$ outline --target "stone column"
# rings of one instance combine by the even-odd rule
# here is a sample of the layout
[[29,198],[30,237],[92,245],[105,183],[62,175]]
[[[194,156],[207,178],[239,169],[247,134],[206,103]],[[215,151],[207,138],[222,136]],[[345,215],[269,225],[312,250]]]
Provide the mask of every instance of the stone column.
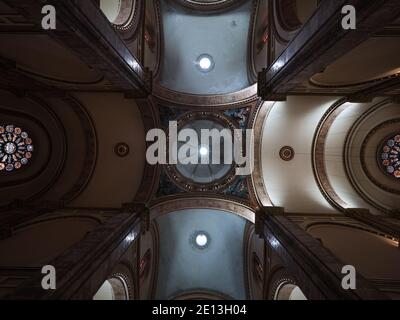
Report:
[[357,290],[344,290],[342,287],[342,280],[344,276],[341,272],[344,264],[316,239],[284,216],[282,207],[281,209],[267,207],[262,209],[258,214],[256,229],[259,233],[266,241],[267,246],[279,256],[284,266],[291,274],[308,299],[313,300],[353,300],[386,299],[385,295],[372,286],[369,282],[357,274]]
[[83,300],[92,299],[94,295],[103,283],[109,276],[124,254],[135,242],[140,236],[142,226],[141,221],[141,212],[136,212],[132,213],[117,213],[102,225],[95,229],[80,241],[52,261],[48,261],[48,265],[54,266],[56,273],[56,290],[44,290],[41,283],[44,276],[40,270],[31,278],[22,284],[11,294],[5,297],[6,299],[53,300],[60,299],[67,300],[71,299],[76,300]]

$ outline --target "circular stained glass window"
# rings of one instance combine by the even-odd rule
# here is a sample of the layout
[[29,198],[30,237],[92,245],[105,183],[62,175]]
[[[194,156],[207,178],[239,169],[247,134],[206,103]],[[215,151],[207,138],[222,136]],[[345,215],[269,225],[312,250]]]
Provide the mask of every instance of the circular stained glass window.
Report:
[[400,179],[400,133],[397,134],[385,139],[385,140],[381,145],[379,151],[379,161],[383,170],[385,171],[385,173],[397,179]]
[[5,126],[0,126],[0,171],[10,172],[19,169],[28,164],[32,156],[34,149],[33,142],[28,133],[24,131],[20,128],[13,125],[7,125]]

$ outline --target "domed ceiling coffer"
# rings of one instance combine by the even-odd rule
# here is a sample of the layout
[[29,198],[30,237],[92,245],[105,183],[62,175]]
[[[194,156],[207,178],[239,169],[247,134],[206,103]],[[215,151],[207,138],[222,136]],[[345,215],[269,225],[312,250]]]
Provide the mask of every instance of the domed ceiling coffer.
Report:
[[[169,177],[177,186],[183,190],[192,192],[196,191],[203,192],[210,192],[222,189],[236,180],[236,165],[234,161],[233,147],[231,150],[232,154],[227,156],[225,153],[225,147],[224,140],[221,136],[218,163],[213,162],[215,154],[212,138],[205,142],[201,141],[202,133],[202,129],[215,130],[219,132],[225,129],[229,129],[233,140],[234,134],[234,130],[238,128],[230,119],[220,114],[204,112],[202,113],[188,113],[182,116],[178,121],[178,135],[182,130],[191,129],[197,134],[198,140],[197,153],[187,152],[186,157],[180,158],[178,157],[176,165],[170,164],[165,166],[166,172]],[[188,144],[186,142],[171,142],[173,147],[177,148],[178,154],[182,147]],[[233,159],[227,162],[226,159]],[[208,162],[203,160],[208,158]]]

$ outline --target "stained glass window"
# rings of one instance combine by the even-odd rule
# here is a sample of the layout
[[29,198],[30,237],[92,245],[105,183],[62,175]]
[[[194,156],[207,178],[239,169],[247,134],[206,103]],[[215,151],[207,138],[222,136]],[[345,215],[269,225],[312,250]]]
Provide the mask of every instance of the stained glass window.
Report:
[[380,160],[384,169],[386,173],[392,176],[397,179],[400,179],[400,133],[391,138],[386,140],[382,145],[380,152]]
[[32,154],[34,150],[33,142],[28,133],[24,131],[19,127],[12,125],[8,125],[4,126],[0,125],[0,171],[9,172],[20,169],[28,163],[32,157]]

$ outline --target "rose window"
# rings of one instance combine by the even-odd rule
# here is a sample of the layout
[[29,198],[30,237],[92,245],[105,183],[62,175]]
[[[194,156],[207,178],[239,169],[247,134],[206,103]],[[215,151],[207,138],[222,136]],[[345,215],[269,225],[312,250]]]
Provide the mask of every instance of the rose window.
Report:
[[380,157],[381,168],[385,171],[385,173],[397,179],[400,179],[400,134],[395,135],[386,140],[382,143],[379,151]]
[[0,171],[10,172],[16,170],[20,169],[28,163],[32,157],[32,154],[34,150],[33,142],[28,133],[24,131],[19,127],[12,125],[8,125],[6,126],[0,126]]

